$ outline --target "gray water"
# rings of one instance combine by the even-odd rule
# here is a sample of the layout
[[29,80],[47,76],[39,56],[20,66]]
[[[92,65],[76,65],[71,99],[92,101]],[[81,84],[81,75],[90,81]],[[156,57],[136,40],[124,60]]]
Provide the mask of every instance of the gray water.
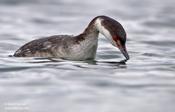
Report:
[[[85,0],[87,1],[79,0],[0,0],[0,112],[174,112],[175,110],[175,23],[175,0]],[[127,46],[131,59],[125,64],[118,63],[123,57],[119,51],[114,47],[101,35],[99,37],[99,44],[96,59],[93,61],[70,61],[54,59],[40,58],[21,58],[9,57],[22,45],[30,41],[44,36],[48,36],[58,34],[72,34],[76,35],[83,31],[92,18],[99,15],[107,15],[114,18],[120,22],[126,30],[128,38],[127,42]]]

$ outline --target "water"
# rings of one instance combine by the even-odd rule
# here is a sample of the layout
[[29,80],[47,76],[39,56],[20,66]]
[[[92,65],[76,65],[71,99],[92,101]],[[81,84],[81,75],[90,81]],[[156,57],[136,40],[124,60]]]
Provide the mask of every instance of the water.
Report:
[[[78,0],[75,1],[71,0],[0,0],[0,75],[0,112],[75,112],[166,112],[174,112],[175,108],[175,37],[175,9],[173,0],[160,1],[160,0],[103,0],[86,1]],[[102,14],[112,17],[121,22],[126,30],[128,37],[127,46],[131,59],[125,64],[117,63],[123,58],[118,49],[114,48],[101,34],[99,38],[99,45],[97,55],[95,61],[68,61],[55,59],[35,58],[21,58],[9,57],[23,44],[39,37],[57,34],[77,34],[83,31],[92,18]]]

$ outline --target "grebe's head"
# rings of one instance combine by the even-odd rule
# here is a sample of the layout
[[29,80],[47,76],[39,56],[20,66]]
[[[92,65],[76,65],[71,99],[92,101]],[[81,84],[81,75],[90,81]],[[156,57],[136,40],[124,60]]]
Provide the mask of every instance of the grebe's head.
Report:
[[125,44],[126,42],[126,33],[124,29],[120,23],[113,19],[109,17],[105,16],[98,16],[95,23],[98,31],[104,35],[112,44],[113,45],[116,47],[118,47],[122,54],[125,56],[126,60],[129,60],[129,56],[127,51],[126,48]]

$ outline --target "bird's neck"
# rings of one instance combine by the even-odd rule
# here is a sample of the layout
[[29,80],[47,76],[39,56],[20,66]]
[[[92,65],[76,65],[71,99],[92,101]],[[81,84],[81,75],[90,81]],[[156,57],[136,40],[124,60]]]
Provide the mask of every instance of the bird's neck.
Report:
[[110,42],[112,42],[112,38],[109,31],[101,24],[102,20],[100,17],[97,17],[95,18],[90,22],[88,26],[85,30],[83,30],[85,31],[76,37],[80,40],[87,40],[91,38],[91,41],[93,37],[94,41],[96,39],[98,39],[99,32],[100,33],[106,37]]
[[96,23],[96,19],[94,18],[89,24],[87,28],[80,34],[77,36],[77,40],[81,40],[79,41],[84,40],[90,40],[88,39],[92,40],[95,39],[93,40],[97,40],[98,39],[99,31],[98,30],[95,21]]

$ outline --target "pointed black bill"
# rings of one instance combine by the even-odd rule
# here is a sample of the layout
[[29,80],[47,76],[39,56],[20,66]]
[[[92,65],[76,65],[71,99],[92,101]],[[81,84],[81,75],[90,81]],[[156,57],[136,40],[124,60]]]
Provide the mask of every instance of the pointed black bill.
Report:
[[128,58],[130,58],[126,49],[126,47],[121,47],[119,48],[121,52],[125,57],[126,59],[126,61],[130,59]]

